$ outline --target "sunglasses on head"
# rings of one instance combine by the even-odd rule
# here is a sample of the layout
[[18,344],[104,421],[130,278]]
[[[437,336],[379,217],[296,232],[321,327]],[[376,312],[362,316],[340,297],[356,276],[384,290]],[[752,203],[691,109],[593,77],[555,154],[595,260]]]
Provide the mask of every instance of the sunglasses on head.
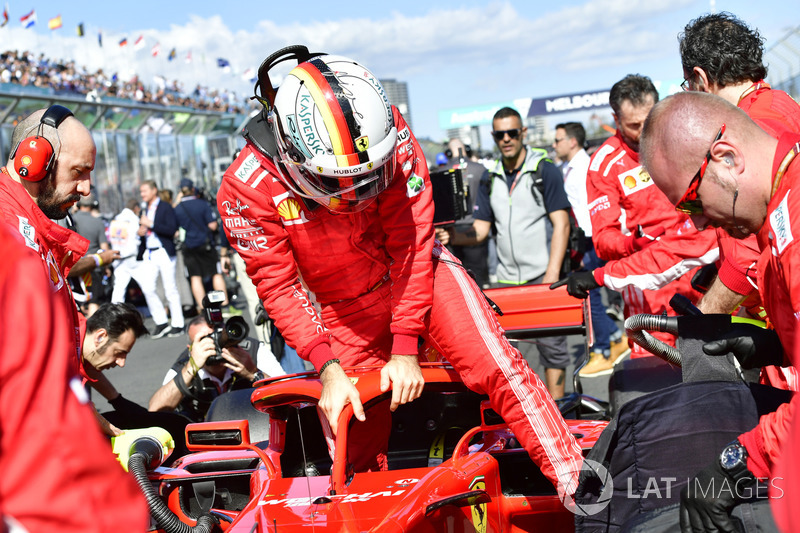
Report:
[[492,135],[495,140],[499,141],[503,140],[506,134],[508,134],[509,138],[514,139],[518,138],[521,132],[521,128],[513,128],[515,129],[492,131]]
[[711,145],[700,168],[691,180],[685,193],[675,205],[677,211],[690,215],[698,215],[703,213],[703,208],[702,203],[699,197],[698,190],[703,178],[711,158],[711,149],[716,142],[721,138],[725,131],[727,125],[723,124]]

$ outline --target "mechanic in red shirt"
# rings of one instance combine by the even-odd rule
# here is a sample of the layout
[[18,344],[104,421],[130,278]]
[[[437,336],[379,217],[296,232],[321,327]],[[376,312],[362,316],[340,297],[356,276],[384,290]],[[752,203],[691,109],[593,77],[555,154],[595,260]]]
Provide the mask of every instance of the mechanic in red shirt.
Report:
[[54,287],[62,281],[55,273],[53,278],[40,273],[43,260],[31,247],[35,235],[21,236],[15,228],[0,221],[0,321],[0,482],[0,531],[13,525],[32,532],[55,531],[69,533],[144,532],[149,524],[148,511],[143,497],[133,478],[125,473],[112,455],[108,442],[95,429],[94,412],[74,368],[75,332],[69,315],[75,307],[68,308]]
[[[704,15],[690,22],[679,37],[680,50],[685,81],[684,88],[718,95],[745,111],[763,129],[777,139],[787,131],[800,131],[800,106],[785,92],[773,89],[763,80],[767,75],[767,68],[763,63],[763,39],[759,33],[730,13],[723,12]],[[720,246],[720,260],[718,264],[718,276],[697,306],[705,313],[730,313],[744,300],[743,306],[756,318],[766,319],[756,286],[757,270],[755,266],[761,252],[754,234],[744,239],[735,239],[719,228],[717,232]],[[766,367],[762,373],[762,380],[775,386],[798,391],[798,376],[793,368]]]
[[[432,191],[423,152],[398,110],[391,105],[379,81],[365,68],[347,57],[309,55],[305,47],[295,47],[291,53],[284,50],[265,60],[260,69],[260,100],[268,110],[246,126],[247,144],[225,174],[217,197],[221,216],[230,243],[240,253],[268,313],[289,344],[318,370],[323,386],[319,405],[335,435],[339,413],[350,402],[359,421],[366,419],[357,391],[341,367],[380,364],[383,390],[393,389],[391,400],[368,411],[369,424],[356,424],[350,434],[349,459],[357,470],[385,469],[391,410],[420,396],[424,385],[418,362],[420,336],[457,369],[467,386],[487,395],[536,463],[561,493],[572,493],[582,460],[580,450],[544,385],[502,333],[491,307],[457,259],[434,239]],[[284,59],[297,59],[299,64],[285,78],[276,93],[269,82],[268,69]]]
[[[797,366],[796,337],[800,308],[800,249],[794,244],[794,235],[800,231],[800,159],[795,157],[800,150],[800,132],[787,133],[776,139],[760,128],[739,108],[719,97],[697,92],[688,92],[671,96],[655,107],[645,125],[642,148],[643,159],[654,181],[676,207],[691,214],[694,223],[699,229],[709,225],[722,228],[737,239],[756,233],[762,251],[758,266],[758,284],[763,304],[778,333],[756,327],[744,328],[731,337],[707,344],[703,350],[724,353],[731,349],[744,368],[755,368],[773,364]],[[758,426],[727,446],[719,459],[696,475],[697,486],[708,486],[710,480],[743,488],[757,478],[771,477],[782,442],[787,439],[789,421],[798,401],[797,397],[776,411],[761,417]],[[715,524],[721,530],[733,530],[728,511],[745,491],[737,489],[730,492],[720,492],[711,496],[690,490],[682,494],[681,521],[685,532]]]
[[[607,261],[606,265],[591,272],[574,273],[550,287],[567,285],[569,294],[586,299],[589,290],[602,286],[621,291],[625,305],[625,318],[637,314],[675,314],[668,302],[676,292],[695,302],[701,295],[691,287],[692,270],[718,260],[718,249],[713,232],[698,232],[686,215],[677,212],[643,169],[639,159],[639,139],[644,121],[653,105],[658,101],[658,94],[650,79],[639,75],[629,75],[613,85],[609,97],[618,131],[597,149],[592,157],[587,175],[587,196],[593,231],[592,239],[598,257]],[[637,345],[632,344],[632,357],[652,354]],[[652,334],[674,346],[674,336],[662,333]]]

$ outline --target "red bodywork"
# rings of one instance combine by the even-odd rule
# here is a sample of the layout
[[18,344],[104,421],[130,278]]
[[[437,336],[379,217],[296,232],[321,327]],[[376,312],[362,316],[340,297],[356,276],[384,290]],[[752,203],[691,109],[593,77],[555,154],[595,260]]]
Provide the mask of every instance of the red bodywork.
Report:
[[[396,409],[389,445],[389,471],[350,473],[345,452],[350,425],[358,423],[349,404],[340,416],[335,458],[329,456],[316,411],[322,387],[315,373],[266,380],[251,394],[254,407],[270,415],[269,443],[250,444],[248,421],[211,422],[187,426],[187,442],[193,453],[150,475],[173,512],[189,525],[196,524],[191,517],[200,515],[202,495],[213,500],[212,510],[223,518],[221,528],[233,532],[335,531],[340,532],[494,532],[573,531],[574,517],[562,504],[555,491],[486,400],[464,386],[455,370],[446,365],[431,363],[421,365],[426,384],[422,397]],[[573,333],[589,329],[586,304],[568,296],[565,291],[548,291],[544,285],[519,289],[488,291],[505,313],[501,323],[509,330],[534,335],[554,330]],[[378,368],[346,369],[358,389],[365,409],[391,396],[380,391],[380,376]],[[595,444],[607,421],[566,420],[585,452]]]
[[[566,510],[553,489],[485,400],[465,388],[452,367],[428,363],[422,368],[427,390],[419,400],[397,409],[389,452],[389,471],[348,474],[345,453],[348,430],[340,430],[332,463],[313,425],[321,384],[314,374],[293,376],[266,381],[251,397],[256,408],[270,413],[270,444],[264,449],[249,443],[247,421],[215,422],[191,425],[186,430],[191,450],[209,449],[181,458],[171,469],[161,468],[150,479],[161,484],[160,491],[172,510],[189,525],[199,509],[193,485],[213,481],[216,495],[213,507],[233,522],[222,521],[222,528],[231,531],[285,532],[294,530],[363,532],[438,531],[571,531],[574,516]],[[380,376],[376,369],[352,369],[347,372],[356,383],[365,406],[388,397],[379,390]],[[448,403],[444,410],[460,407],[478,412],[460,414],[461,421],[473,417],[480,422],[473,427],[441,427],[434,412],[428,419],[424,415],[432,401],[439,408],[443,397]],[[584,450],[591,449],[607,422],[570,420],[566,421]],[[313,464],[311,476],[302,476],[281,456],[290,453],[289,441],[298,442],[300,424],[303,428],[302,446],[307,449],[302,471]],[[349,405],[340,419],[340,429],[356,423]],[[235,433],[238,427],[242,444],[226,444],[225,430]],[[220,440],[197,444],[198,436],[218,435]]]

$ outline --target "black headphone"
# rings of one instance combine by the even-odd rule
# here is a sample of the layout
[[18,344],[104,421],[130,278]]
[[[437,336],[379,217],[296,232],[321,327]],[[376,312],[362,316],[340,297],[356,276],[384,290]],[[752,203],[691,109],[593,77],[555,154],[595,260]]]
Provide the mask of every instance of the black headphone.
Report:
[[52,127],[56,130],[62,122],[74,114],[67,108],[60,105],[52,105],[43,114],[37,127],[36,135],[23,138],[14,148],[10,157],[14,162],[14,170],[19,176],[27,181],[36,182],[40,181],[48,175],[55,161],[55,152],[51,143],[41,135],[45,125]]
[[278,89],[273,86],[268,74],[269,70],[283,61],[294,59],[299,64],[306,62],[315,57],[321,56],[326,54],[322,52],[311,53],[306,46],[300,45],[293,45],[280,49],[269,56],[263,61],[258,70],[258,77],[254,87],[254,99],[258,100],[268,112],[274,103],[275,96]]

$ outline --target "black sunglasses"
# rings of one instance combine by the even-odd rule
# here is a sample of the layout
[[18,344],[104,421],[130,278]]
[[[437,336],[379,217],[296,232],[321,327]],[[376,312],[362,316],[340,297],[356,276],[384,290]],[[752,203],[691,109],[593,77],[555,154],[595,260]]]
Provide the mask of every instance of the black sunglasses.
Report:
[[513,129],[496,131],[492,131],[492,136],[496,141],[500,141],[504,139],[505,135],[508,134],[509,138],[514,139],[518,138],[521,132],[521,128],[515,128]]

